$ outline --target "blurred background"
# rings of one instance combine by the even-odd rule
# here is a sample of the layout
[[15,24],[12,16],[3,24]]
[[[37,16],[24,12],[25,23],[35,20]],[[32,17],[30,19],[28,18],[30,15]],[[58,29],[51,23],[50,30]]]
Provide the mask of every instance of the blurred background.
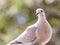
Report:
[[48,21],[52,27],[53,31],[53,35],[51,40],[50,41],[47,45],[60,45],[60,0],[0,0],[0,45],[6,45],[6,44],[14,39],[24,31],[26,27],[30,25],[35,23],[37,20],[37,16],[35,14],[35,10],[38,8],[43,8],[45,10],[46,16],[46,17]]

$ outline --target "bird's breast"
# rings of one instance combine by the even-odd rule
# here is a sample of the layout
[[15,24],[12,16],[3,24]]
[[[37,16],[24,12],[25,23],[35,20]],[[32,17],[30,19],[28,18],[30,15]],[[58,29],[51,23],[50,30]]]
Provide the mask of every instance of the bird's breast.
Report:
[[37,36],[40,40],[42,42],[47,43],[51,38],[52,34],[52,30],[50,24],[45,20],[38,22],[37,28],[39,29],[36,31]]

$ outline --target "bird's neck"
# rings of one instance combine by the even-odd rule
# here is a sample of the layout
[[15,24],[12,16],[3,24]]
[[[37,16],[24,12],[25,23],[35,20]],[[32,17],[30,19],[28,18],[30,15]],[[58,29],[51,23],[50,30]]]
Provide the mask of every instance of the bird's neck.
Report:
[[45,20],[46,20],[46,16],[38,16],[38,21],[42,20],[40,21]]
[[37,15],[38,17],[38,19],[46,19],[45,13],[42,13]]
[[46,20],[46,17],[38,17],[38,20]]
[[47,22],[46,17],[44,17],[38,16],[38,22],[37,20],[36,25],[40,25],[41,22],[46,22],[46,20]]

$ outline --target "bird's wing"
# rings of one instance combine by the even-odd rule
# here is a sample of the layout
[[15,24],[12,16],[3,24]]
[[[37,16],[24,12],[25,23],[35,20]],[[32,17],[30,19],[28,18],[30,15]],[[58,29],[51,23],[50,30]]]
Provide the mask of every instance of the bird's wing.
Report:
[[31,26],[27,28],[26,31],[23,32],[18,38],[19,41],[26,42],[32,41],[35,37],[35,32],[37,28],[35,26]]
[[25,31],[14,40],[9,43],[13,43],[16,42],[14,43],[18,42],[27,43],[35,40],[36,36],[35,37],[35,32],[37,29],[37,27],[33,26],[29,26]]

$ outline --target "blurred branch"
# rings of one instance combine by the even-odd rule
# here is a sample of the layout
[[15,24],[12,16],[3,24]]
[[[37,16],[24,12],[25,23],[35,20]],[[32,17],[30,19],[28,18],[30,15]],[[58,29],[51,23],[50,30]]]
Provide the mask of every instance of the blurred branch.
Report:
[[54,6],[59,6],[60,4],[60,0],[56,0],[52,3],[51,4],[47,4],[46,0],[42,0],[44,1],[42,2],[45,7],[47,5],[52,7],[52,6],[56,7]]
[[55,9],[49,8],[51,9],[45,9],[46,14],[47,16],[46,15],[47,19],[50,19],[50,17],[53,17],[57,19],[60,19],[60,15],[59,11],[56,11]]

